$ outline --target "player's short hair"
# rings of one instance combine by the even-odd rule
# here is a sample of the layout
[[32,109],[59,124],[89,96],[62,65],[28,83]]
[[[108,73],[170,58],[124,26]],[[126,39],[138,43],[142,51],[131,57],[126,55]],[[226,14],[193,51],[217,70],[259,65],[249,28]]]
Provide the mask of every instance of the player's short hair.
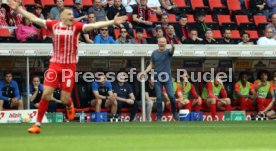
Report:
[[60,9],[60,14],[65,10],[72,10],[72,8],[68,7],[64,7]]
[[13,75],[12,71],[5,71],[4,73],[4,77],[5,76],[9,74]]
[[269,72],[270,71],[264,70],[260,70],[257,74],[257,78],[260,79],[262,78],[260,77],[264,74],[268,76],[268,80],[270,75]]
[[244,71],[242,72],[240,72],[239,77],[241,79],[243,75],[244,77],[244,75],[248,76],[248,72]]

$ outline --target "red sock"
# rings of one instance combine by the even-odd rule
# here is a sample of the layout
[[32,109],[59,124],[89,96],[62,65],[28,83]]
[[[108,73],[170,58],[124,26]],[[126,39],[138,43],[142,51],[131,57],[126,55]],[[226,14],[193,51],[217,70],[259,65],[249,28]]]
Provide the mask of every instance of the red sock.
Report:
[[211,114],[213,121],[216,119],[216,104],[211,104]]
[[47,100],[41,99],[39,103],[38,110],[38,114],[36,122],[39,123],[41,123],[45,113],[47,110],[48,109],[48,105],[49,101]]
[[202,106],[197,104],[194,109],[196,110],[194,111],[199,111],[203,108],[200,107]]
[[264,103],[263,99],[259,98],[257,98],[258,110],[259,111],[263,111],[264,110],[263,101]]
[[184,109],[186,109],[190,111],[191,111],[191,104],[189,103],[185,105],[184,104]]
[[247,101],[246,99],[242,97],[241,99],[240,97],[241,105],[240,106],[241,110],[246,111],[246,107]]
[[67,105],[65,106],[70,107],[72,106],[72,99],[71,96]]
[[226,111],[231,111],[232,110],[231,105],[232,104],[226,104]]

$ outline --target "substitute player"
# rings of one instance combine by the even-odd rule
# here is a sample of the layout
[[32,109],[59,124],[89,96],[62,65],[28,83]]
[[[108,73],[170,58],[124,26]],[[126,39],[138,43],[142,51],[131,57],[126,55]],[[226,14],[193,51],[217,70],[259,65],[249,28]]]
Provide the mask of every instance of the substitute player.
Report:
[[[8,5],[13,9],[20,13],[25,17],[29,19],[34,23],[40,26],[51,30],[53,34],[53,53],[52,57],[50,61],[49,69],[45,74],[44,90],[42,96],[38,109],[38,113],[37,120],[36,124],[32,126],[32,128],[28,129],[28,133],[40,133],[40,128],[42,119],[48,107],[48,102],[51,98],[54,91],[58,84],[61,84],[61,100],[67,107],[67,115],[69,120],[74,120],[74,107],[72,102],[70,99],[71,92],[74,84],[76,65],[78,61],[78,42],[81,32],[88,32],[94,29],[123,23],[127,20],[126,16],[119,17],[115,16],[114,20],[103,22],[99,22],[92,24],[87,24],[83,25],[82,23],[74,21],[73,12],[71,8],[62,8],[60,11],[60,17],[61,21],[55,20],[43,20],[30,13],[23,9],[17,1],[13,0],[8,0]],[[69,77],[70,73],[65,71],[65,76],[61,74],[63,69],[69,70],[74,75]]]
[[254,85],[248,81],[248,76],[246,72],[241,72],[240,75],[240,79],[239,81],[235,83],[234,99],[234,101],[235,101],[239,102],[240,106],[240,109],[245,111],[253,108],[253,102],[255,99],[255,95],[256,95],[254,87]]
[[209,108],[210,106],[211,111],[211,115],[213,120],[215,120],[217,106],[218,108],[224,106],[225,106],[227,111],[230,111],[231,109],[231,102],[230,98],[227,97],[227,93],[224,87],[223,83],[220,78],[216,77],[215,79],[207,83],[202,93],[203,103],[208,105]]
[[[186,73],[184,73],[183,77],[182,77],[180,82],[178,82],[179,87],[180,86],[183,96],[183,102],[186,104],[180,103],[179,109],[183,108],[191,110],[192,106],[195,110],[196,111],[200,111],[202,108],[202,100],[200,96],[198,94],[193,84],[189,82],[189,75]],[[192,94],[193,99],[189,99]]]

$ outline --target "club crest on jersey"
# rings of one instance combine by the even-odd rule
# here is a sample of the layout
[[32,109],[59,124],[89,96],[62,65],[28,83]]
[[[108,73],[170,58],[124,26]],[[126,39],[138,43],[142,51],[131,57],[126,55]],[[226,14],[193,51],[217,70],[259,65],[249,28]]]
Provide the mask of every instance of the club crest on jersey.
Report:
[[55,29],[54,31],[55,35],[69,35],[69,36],[73,35],[73,31],[71,30],[63,30]]

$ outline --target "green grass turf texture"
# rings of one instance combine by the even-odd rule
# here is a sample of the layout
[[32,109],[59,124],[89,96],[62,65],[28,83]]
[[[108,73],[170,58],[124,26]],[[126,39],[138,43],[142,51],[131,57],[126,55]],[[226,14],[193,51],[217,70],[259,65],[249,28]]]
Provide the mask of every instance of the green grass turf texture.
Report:
[[216,150],[231,151],[235,150],[246,151],[253,151],[276,150],[276,121],[249,121],[245,122],[177,122],[159,123],[155,122],[151,123],[67,123],[45,124],[43,125],[41,134],[28,134],[27,130],[32,124],[0,124],[0,151],[171,151],[196,150],[201,151],[208,150],[212,151]]

